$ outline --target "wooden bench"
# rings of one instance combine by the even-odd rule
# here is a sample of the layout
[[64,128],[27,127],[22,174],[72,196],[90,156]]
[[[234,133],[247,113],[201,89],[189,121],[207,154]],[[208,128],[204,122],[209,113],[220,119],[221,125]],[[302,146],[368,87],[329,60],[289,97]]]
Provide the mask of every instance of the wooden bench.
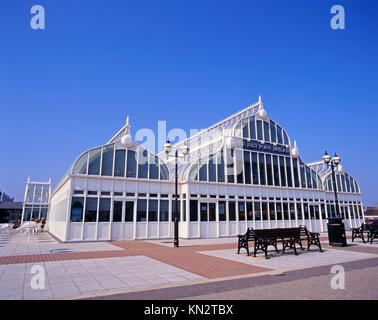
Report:
[[322,251],[320,240],[319,233],[313,233],[307,230],[306,226],[302,226],[298,228],[287,228],[265,229],[257,229],[255,230],[251,228],[247,229],[246,235],[238,235],[238,254],[240,253],[240,249],[242,248],[246,249],[248,255],[250,255],[248,242],[253,241],[254,243],[254,258],[259,250],[265,252],[265,257],[268,258],[267,250],[269,246],[273,246],[278,254],[279,251],[277,246],[278,242],[282,243],[282,250],[284,254],[286,247],[294,250],[295,255],[297,255],[296,244],[299,244],[302,250],[303,250],[302,240],[306,240],[308,250],[310,250],[311,245],[315,245],[319,247],[320,251]]
[[369,241],[369,231],[366,224],[364,223],[362,223],[360,227],[356,228],[352,228],[352,242],[354,242],[354,239],[357,238],[361,238],[364,244],[365,242],[364,233],[366,233]]

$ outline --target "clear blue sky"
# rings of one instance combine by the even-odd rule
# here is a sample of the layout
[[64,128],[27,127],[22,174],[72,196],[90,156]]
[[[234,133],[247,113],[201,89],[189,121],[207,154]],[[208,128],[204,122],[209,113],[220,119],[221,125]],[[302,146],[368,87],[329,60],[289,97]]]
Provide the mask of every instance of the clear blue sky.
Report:
[[[369,205],[378,201],[377,183],[378,133],[378,1],[278,0],[274,1],[168,0],[132,1],[32,0],[4,0],[0,9],[0,189],[22,201],[27,177],[39,180],[52,179],[54,186],[58,183],[77,156],[86,149],[105,143],[124,124],[126,115],[130,115],[133,133],[142,127],[157,131],[157,120],[166,120],[168,128],[204,128],[257,101],[260,93],[269,115],[286,129],[292,139],[297,140],[303,160],[307,162],[319,160],[325,150],[340,153],[345,170],[356,178],[362,188],[364,204]],[[36,4],[44,5],[46,12],[46,30],[33,30],[30,26],[30,8]],[[342,4],[346,11],[345,30],[331,30],[331,6]]]

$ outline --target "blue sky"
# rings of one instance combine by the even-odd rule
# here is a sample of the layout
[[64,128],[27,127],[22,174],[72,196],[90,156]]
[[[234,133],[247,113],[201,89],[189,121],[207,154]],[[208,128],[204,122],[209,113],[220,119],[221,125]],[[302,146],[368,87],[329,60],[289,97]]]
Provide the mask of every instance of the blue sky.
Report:
[[[286,129],[292,140],[296,139],[304,162],[319,160],[325,150],[340,153],[344,167],[360,184],[365,205],[378,202],[377,182],[378,98],[378,1],[278,0],[274,1],[170,0],[131,1],[35,0],[4,0],[0,10],[0,189],[22,201],[27,177],[37,180],[47,180],[50,176],[55,186],[79,154],[89,148],[103,144],[124,124],[126,115],[130,115],[133,133],[142,128],[157,130],[157,120],[166,120],[168,129],[181,128],[187,131],[192,128],[205,128],[256,101],[260,94],[270,116]],[[46,30],[33,30],[30,26],[30,8],[37,3],[45,6]],[[343,5],[346,13],[345,30],[334,30],[330,28],[331,7],[336,4]]]

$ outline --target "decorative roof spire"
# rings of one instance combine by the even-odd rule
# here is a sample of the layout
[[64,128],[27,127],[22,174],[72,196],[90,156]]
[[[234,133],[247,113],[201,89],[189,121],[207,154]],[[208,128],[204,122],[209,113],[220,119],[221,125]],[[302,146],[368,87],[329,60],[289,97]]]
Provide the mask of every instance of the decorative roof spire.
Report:
[[130,127],[131,129],[130,122],[128,114],[126,120],[125,135],[130,135]]

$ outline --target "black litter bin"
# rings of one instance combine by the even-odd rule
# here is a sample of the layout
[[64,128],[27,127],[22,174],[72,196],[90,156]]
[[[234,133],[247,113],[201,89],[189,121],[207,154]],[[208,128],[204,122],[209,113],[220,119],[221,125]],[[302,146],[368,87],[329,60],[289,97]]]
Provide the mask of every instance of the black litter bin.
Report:
[[327,226],[328,230],[329,245],[332,246],[347,246],[347,241],[345,231],[345,227],[342,218],[334,217],[330,218],[328,218],[328,222]]

